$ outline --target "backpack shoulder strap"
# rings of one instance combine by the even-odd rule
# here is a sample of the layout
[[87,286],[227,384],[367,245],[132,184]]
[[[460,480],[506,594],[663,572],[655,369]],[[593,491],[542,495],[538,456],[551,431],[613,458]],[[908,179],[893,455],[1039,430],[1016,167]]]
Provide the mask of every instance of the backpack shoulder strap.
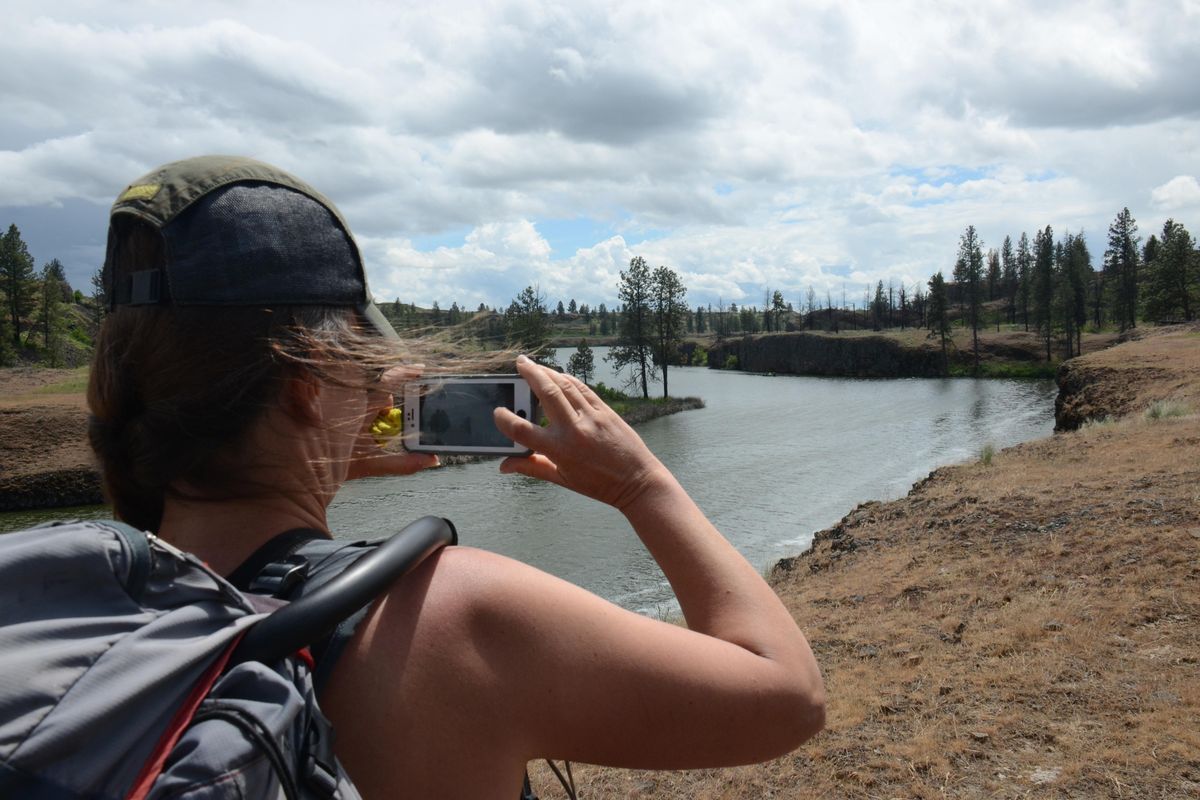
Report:
[[309,528],[296,528],[277,535],[262,545],[233,572],[226,579],[241,591],[286,599],[296,586],[306,580],[309,574],[309,559],[299,554],[300,550],[310,543],[327,539],[327,535],[318,530]]
[[[233,659],[234,664],[246,660],[266,660],[293,652],[325,637],[343,621],[364,609],[393,582],[442,546],[457,543],[457,533],[449,520],[428,516],[417,520],[392,536],[369,547],[368,543],[348,544],[331,540],[312,541],[306,546],[315,556],[315,549],[328,553],[315,564],[323,568],[315,580],[308,581],[311,571],[308,558],[296,549],[288,558],[299,557],[296,566],[304,572],[298,586],[286,593],[291,602],[258,624],[243,641]],[[328,561],[335,558],[343,564],[337,569],[328,568]]]

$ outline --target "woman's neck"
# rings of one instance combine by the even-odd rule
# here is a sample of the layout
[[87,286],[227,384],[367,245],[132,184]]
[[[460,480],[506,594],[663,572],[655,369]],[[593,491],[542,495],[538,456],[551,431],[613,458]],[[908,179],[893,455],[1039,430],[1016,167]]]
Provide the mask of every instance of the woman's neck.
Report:
[[186,499],[174,496],[167,499],[158,535],[175,546],[197,556],[219,574],[228,575],[264,543],[279,533],[296,528],[312,528],[328,533],[324,506],[311,495],[291,496],[278,495],[267,497],[224,499]]

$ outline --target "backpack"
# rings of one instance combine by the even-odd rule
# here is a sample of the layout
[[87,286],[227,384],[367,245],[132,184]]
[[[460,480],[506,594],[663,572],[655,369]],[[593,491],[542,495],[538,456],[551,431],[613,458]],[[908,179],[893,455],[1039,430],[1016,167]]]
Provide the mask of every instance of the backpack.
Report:
[[[426,516],[374,547],[305,541],[282,561],[265,563],[257,583],[276,581],[275,590],[262,595],[240,591],[197,559],[152,535],[114,521],[60,523],[0,536],[0,797],[82,800],[249,798],[360,798],[332,752],[333,729],[318,708],[308,647],[350,616],[364,614],[371,601],[395,579],[437,548],[458,540],[450,522]],[[299,597],[290,604],[268,595]]]

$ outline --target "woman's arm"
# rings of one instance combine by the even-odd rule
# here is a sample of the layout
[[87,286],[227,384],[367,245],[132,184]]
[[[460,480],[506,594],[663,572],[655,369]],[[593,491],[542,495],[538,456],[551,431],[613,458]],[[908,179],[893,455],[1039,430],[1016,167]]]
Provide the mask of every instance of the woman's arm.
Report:
[[[823,686],[812,651],[785,607],[753,567],[720,535],[665,467],[616,413],[580,381],[521,359],[517,367],[538,396],[550,422],[545,429],[499,409],[496,421],[506,435],[536,451],[529,459],[506,459],[501,469],[552,481],[621,509],[668,578],[678,599],[689,629],[653,624],[636,615],[602,610],[587,592],[556,591],[552,605],[589,633],[558,654],[570,659],[569,650],[617,650],[609,660],[624,661],[614,676],[595,675],[597,691],[587,695],[599,707],[610,690],[628,698],[615,684],[628,680],[642,681],[642,689],[650,694],[642,708],[673,719],[678,747],[640,748],[639,766],[677,766],[754,761],[793,748],[823,726]],[[691,726],[724,726],[723,733],[679,730]],[[628,752],[613,758],[632,766]]]

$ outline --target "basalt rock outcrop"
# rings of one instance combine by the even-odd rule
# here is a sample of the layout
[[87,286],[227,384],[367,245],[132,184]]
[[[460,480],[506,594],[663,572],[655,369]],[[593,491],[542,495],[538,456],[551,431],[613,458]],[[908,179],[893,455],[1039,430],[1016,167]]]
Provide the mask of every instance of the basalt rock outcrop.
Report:
[[882,336],[833,336],[798,332],[747,336],[714,344],[708,352],[708,367],[722,368],[731,363],[730,357],[736,358],[736,368],[747,371],[805,375],[886,378],[895,377],[937,377],[943,374],[942,353],[935,348],[908,348],[895,339]]

